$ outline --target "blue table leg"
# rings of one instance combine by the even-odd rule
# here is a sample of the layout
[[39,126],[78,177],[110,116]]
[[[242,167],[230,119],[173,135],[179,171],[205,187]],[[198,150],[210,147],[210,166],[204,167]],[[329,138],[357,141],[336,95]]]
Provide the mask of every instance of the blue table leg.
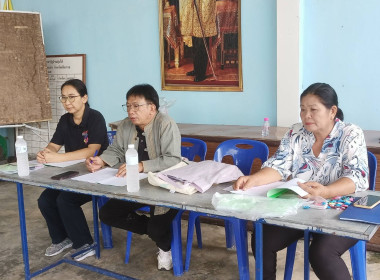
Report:
[[309,258],[309,250],[311,233],[310,232],[307,228],[304,232],[304,280],[308,280],[310,279],[310,275]]
[[254,222],[255,226],[255,243],[256,247],[255,258],[256,269],[255,278],[257,280],[263,280],[263,225],[261,220],[258,220]]
[[246,220],[242,220],[237,218],[233,218],[229,223],[233,226],[233,232],[236,240],[235,245],[236,243],[236,249],[238,262],[239,274],[239,279],[242,280],[248,280],[250,279],[249,270],[248,247],[247,236],[247,229],[246,231],[247,222]]
[[19,212],[20,227],[21,237],[22,249],[24,265],[25,277],[27,280],[31,279],[29,263],[28,249],[27,238],[26,226],[25,213],[24,202],[23,191],[23,187],[22,183],[17,183],[18,206]]
[[225,229],[226,247],[227,249],[231,249],[236,245],[235,240],[234,231],[233,227],[232,222],[227,219],[226,218],[224,222],[225,224]]
[[95,248],[96,254],[96,258],[100,259],[100,248],[99,233],[98,214],[97,202],[97,198],[96,196],[92,196],[93,214],[93,219],[94,233],[94,237],[96,244]]
[[[102,232],[103,242],[103,248],[105,249],[109,249],[113,248],[112,233],[112,227],[101,222],[100,224]],[[109,198],[102,196],[97,196],[98,209],[100,209],[109,199]]]
[[171,246],[173,265],[173,272],[175,276],[181,276],[183,273],[183,266],[182,249],[181,228],[181,216],[183,212],[183,210],[179,210],[175,218],[173,219],[172,224],[172,239]]

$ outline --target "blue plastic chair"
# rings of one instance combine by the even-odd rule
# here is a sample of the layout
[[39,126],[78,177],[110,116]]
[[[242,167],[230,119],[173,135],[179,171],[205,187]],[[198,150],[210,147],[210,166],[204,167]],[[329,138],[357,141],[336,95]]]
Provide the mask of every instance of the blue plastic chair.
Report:
[[108,131],[107,134],[108,139],[109,143],[110,146],[113,142],[116,135],[116,131]]
[[[366,274],[366,241],[360,239],[356,244],[349,249],[350,253],[352,270],[354,280],[363,280],[367,279]],[[295,257],[297,242],[296,241],[289,246],[288,246],[286,258],[286,262],[284,274],[284,280],[291,280]],[[369,181],[369,190],[375,190],[377,167],[377,158],[373,153],[368,151]],[[307,229],[304,234],[304,279],[309,279],[310,275],[309,274],[309,245],[311,237],[311,232]]]
[[[247,221],[242,220],[235,218],[226,217],[190,211],[189,215],[187,239],[187,245],[185,265],[185,271],[189,270],[192,246],[193,234],[195,225],[197,233],[198,247],[202,249],[202,243],[200,225],[200,216],[206,216],[225,220],[226,242],[227,249],[233,247],[235,242],[236,246],[240,279],[249,279],[249,272],[247,246],[247,236],[246,229]],[[233,139],[222,142],[217,148],[214,155],[214,160],[220,162],[222,161],[224,156],[231,156],[235,165],[246,175],[250,174],[254,160],[258,158],[263,163],[267,160],[269,153],[269,149],[265,143],[258,141],[246,139]],[[250,146],[246,149],[237,146],[241,145]]]
[[[207,144],[203,141],[199,139],[183,137],[181,139],[181,154],[184,158],[185,157],[191,161],[194,161],[195,157],[198,155],[201,161],[205,160],[207,149]],[[192,145],[187,145],[190,144]]]

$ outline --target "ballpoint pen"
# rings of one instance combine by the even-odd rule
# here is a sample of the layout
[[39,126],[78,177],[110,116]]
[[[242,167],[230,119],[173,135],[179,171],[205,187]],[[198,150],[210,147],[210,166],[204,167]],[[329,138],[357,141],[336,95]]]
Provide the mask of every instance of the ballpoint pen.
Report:
[[[98,153],[98,150],[96,150],[93,156],[94,157],[96,157]],[[93,162],[91,159],[90,161],[91,165]]]

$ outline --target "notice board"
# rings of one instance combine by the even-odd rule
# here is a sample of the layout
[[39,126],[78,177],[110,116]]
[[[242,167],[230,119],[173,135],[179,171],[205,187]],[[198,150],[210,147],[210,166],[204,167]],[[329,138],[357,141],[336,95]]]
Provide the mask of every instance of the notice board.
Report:
[[0,125],[9,124],[15,124],[35,122],[50,120],[52,117],[47,69],[40,14],[28,12],[0,11],[0,113]]
[[52,112],[52,123],[54,128],[54,123],[58,123],[60,117],[66,112],[63,106],[59,100],[59,96],[61,96],[61,87],[64,82],[70,79],[79,79],[86,83],[85,76],[86,54],[66,54],[64,55],[48,55],[46,58],[50,92]]
[[[61,87],[64,82],[70,79],[79,79],[85,82],[86,72],[86,54],[66,54],[62,55],[48,55],[46,58],[47,67],[49,82],[51,104],[52,118],[50,122],[37,122],[29,125],[44,130],[37,134],[34,130],[26,128],[19,128],[19,135],[23,135],[27,142],[28,146],[28,151],[33,154],[35,154],[42,150],[50,141],[55,131],[60,118],[66,112],[62,104],[59,100],[59,96],[61,96]],[[64,147],[62,147],[60,151],[64,152]]]

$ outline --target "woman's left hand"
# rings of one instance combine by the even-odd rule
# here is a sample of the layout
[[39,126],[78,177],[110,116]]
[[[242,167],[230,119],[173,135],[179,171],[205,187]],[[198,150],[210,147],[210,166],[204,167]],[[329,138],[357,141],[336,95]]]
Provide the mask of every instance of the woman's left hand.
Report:
[[327,187],[319,183],[313,181],[309,181],[304,183],[298,182],[298,185],[310,195],[303,196],[305,197],[302,198],[309,198],[315,196],[319,196],[324,198],[328,198],[329,196],[327,192],[329,192],[328,191]]
[[43,155],[46,163],[59,162],[60,154],[58,153],[45,148],[43,152]]

